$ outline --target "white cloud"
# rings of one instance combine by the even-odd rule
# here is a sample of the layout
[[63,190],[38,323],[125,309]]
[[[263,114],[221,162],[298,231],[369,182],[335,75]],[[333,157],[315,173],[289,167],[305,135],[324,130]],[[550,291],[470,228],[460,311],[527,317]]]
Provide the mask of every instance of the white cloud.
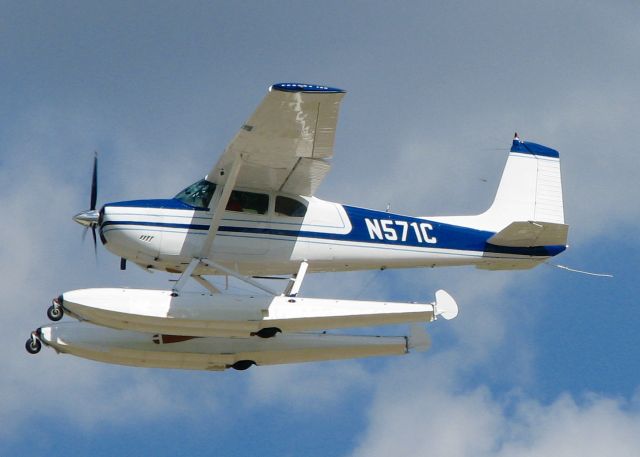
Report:
[[[640,403],[635,399],[628,400],[588,394],[577,400],[568,394],[562,395],[549,404],[543,404],[531,394],[492,394],[488,386],[480,385],[468,390],[457,389],[455,380],[447,377],[453,373],[436,361],[426,364],[421,370],[413,366],[399,367],[387,376],[376,396],[369,412],[369,424],[358,445],[350,455],[371,457],[394,455],[412,456],[443,455],[454,457],[531,457],[555,455],[568,456],[594,456],[611,455],[632,457],[640,454]],[[442,369],[446,374],[432,375]]]

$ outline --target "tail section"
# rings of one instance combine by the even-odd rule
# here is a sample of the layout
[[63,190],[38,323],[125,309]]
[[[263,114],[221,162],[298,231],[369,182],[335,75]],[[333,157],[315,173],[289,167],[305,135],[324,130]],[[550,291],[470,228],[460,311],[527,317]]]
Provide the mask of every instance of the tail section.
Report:
[[[490,208],[482,214],[473,216],[455,216],[432,218],[433,220],[496,233],[509,229],[503,236],[494,239],[496,245],[510,246],[506,240],[517,238],[517,229],[527,230],[517,246],[523,246],[524,239],[539,238],[533,234],[540,232],[543,225],[545,234],[565,234],[564,239],[560,235],[555,237],[556,244],[566,244],[566,227],[564,223],[564,215],[559,153],[555,150],[535,143],[521,141],[516,133],[495,198]],[[524,223],[517,226],[511,226],[512,223]],[[538,226],[524,227],[534,223]]]
[[556,150],[534,143],[521,141],[516,134],[498,188],[494,201],[488,210],[481,214],[473,216],[455,216],[428,218],[435,221],[493,233],[485,242],[483,259],[475,265],[483,269],[525,269],[534,267],[547,258],[555,256],[566,249],[568,225],[564,224],[563,200],[559,154]]
[[538,144],[522,141],[515,135],[508,159],[493,204],[481,217],[485,219],[484,223],[491,224],[494,230],[501,230],[513,221],[526,221],[547,222],[557,224],[564,224],[564,217],[561,178],[559,154],[556,150]]
[[568,227],[564,222],[563,198],[559,154],[556,150],[534,143],[521,141],[516,134],[493,202],[489,209],[482,214],[469,216],[424,217],[428,220],[489,233],[482,243],[484,253],[476,264],[477,268],[494,270],[501,269],[526,269],[534,267],[543,261],[564,251],[567,247]]

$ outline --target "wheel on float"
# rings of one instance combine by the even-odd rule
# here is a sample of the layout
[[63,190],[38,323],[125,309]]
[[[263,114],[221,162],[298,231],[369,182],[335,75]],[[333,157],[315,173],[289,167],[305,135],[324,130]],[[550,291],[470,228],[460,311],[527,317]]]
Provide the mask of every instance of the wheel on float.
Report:
[[41,342],[36,338],[32,337],[30,337],[26,342],[25,347],[27,351],[31,354],[36,354],[41,351],[42,346]]
[[257,336],[264,339],[275,337],[277,334],[282,332],[279,328],[275,327],[269,327],[261,329],[257,332],[251,333],[251,336]]
[[51,305],[48,309],[47,311],[47,315],[50,320],[56,322],[62,319],[62,318],[64,314],[62,307],[60,306]]
[[253,365],[255,365],[255,362],[250,360],[242,360],[236,362],[230,366],[232,368],[239,371],[247,370],[249,368]]

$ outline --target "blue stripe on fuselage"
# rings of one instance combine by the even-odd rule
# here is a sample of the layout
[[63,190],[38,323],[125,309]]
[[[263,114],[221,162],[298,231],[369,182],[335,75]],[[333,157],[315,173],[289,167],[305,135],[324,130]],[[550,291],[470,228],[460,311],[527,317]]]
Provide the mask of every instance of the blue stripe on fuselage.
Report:
[[[566,246],[547,246],[528,248],[495,246],[486,242],[494,233],[412,217],[349,206],[343,206],[352,226],[352,230],[347,234],[291,229],[221,225],[218,231],[229,233],[239,233],[299,238],[331,240],[337,241],[439,249],[538,256],[553,256],[563,251]],[[185,230],[209,231],[209,224],[191,224],[125,220],[123,221],[106,221],[102,226],[135,226],[165,228]],[[106,205],[112,207],[138,207],[146,209],[171,209],[198,210],[175,200],[139,200],[130,202],[122,202]],[[255,221],[262,224],[267,221]]]
[[[353,229],[349,235],[350,239],[362,242],[371,242],[395,245],[405,245],[430,248],[522,255],[541,256],[554,256],[565,250],[567,246],[507,247],[490,244],[486,241],[496,233],[417,218],[343,205],[352,224]],[[374,221],[387,221],[387,229],[393,229],[389,234],[393,239],[395,234],[396,240],[390,239],[383,235],[383,240],[377,237],[371,238],[371,230],[367,225],[368,218],[370,227]],[[430,227],[426,234],[437,241],[434,243],[427,243],[421,229],[425,225]],[[406,233],[406,241],[402,240],[405,230],[404,221],[408,226]]]

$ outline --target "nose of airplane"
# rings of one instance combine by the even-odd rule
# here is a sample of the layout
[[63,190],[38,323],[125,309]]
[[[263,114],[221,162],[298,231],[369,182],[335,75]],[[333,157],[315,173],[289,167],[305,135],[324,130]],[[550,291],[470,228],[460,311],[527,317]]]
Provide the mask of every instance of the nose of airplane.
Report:
[[73,220],[79,224],[88,227],[92,226],[97,225],[99,217],[99,212],[94,209],[92,210],[87,210],[77,214],[73,216]]
[[84,232],[82,238],[84,242],[86,235],[87,231],[91,229],[94,246],[94,252],[97,248],[97,243],[96,228],[100,228],[100,237],[102,242],[104,243],[104,240],[102,236],[101,225],[101,221],[104,208],[99,211],[95,209],[90,209],[77,214],[73,216],[73,220],[84,227]]

